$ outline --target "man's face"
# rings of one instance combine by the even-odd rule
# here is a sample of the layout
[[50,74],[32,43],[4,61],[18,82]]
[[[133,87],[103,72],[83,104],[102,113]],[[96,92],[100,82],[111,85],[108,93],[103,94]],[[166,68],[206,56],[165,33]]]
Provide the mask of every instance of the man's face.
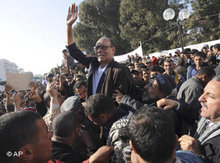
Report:
[[150,72],[146,70],[144,70],[143,73],[143,77],[144,81],[148,81],[150,77]]
[[158,75],[156,74],[161,74],[157,71],[150,71],[150,75],[151,79],[152,77]]
[[164,62],[164,68],[166,73],[169,74],[169,75],[173,73],[174,66],[173,62]]
[[220,119],[220,86],[220,82],[219,82],[215,80],[211,80],[206,86],[204,90],[204,93],[200,96],[199,100],[201,104],[202,108],[201,107],[201,112],[200,114],[201,116],[211,120],[213,122],[219,121]]
[[38,121],[37,119],[38,132],[37,139],[36,143],[33,144],[33,153],[35,162],[47,162],[50,158],[51,160],[52,154],[52,145],[51,141],[52,133],[48,131],[47,127],[43,119],[39,119]]
[[110,40],[102,38],[98,40],[95,47],[96,54],[98,58],[98,61],[102,64],[107,64],[111,62],[114,56],[115,51],[115,47],[112,46]]
[[195,56],[194,59],[194,63],[197,65],[195,66],[201,67],[204,61],[204,59],[200,56]]
[[87,97],[87,89],[83,84],[78,90],[77,87],[75,91],[81,99],[85,100]]
[[138,72],[137,73],[133,73],[132,75],[135,82],[138,83],[142,81],[142,74]]
[[213,48],[214,54],[218,54],[218,52],[219,52],[217,48]]
[[63,56],[66,60],[68,56],[68,54],[69,53],[65,52],[64,51]]
[[158,84],[156,80],[151,79],[149,82],[150,83],[146,85],[143,92],[141,97],[143,102],[149,104],[157,101],[159,97],[159,88]]
[[84,119],[85,115],[83,108],[84,107],[78,107],[78,108],[74,110],[74,112],[76,116],[80,123],[83,119]]
[[133,66],[128,66],[129,70],[131,71],[135,69],[135,67]]
[[106,115],[102,114],[100,115],[96,118],[94,118],[89,115],[87,116],[90,121],[94,123],[93,124],[97,125],[98,126],[104,126],[108,120],[108,118],[106,118]]

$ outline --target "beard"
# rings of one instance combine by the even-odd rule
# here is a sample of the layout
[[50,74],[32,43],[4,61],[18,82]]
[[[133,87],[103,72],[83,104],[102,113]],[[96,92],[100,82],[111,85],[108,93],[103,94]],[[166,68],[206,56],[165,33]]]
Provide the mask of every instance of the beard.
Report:
[[159,98],[155,95],[149,94],[149,92],[145,90],[145,92],[144,90],[141,96],[142,102],[146,104],[151,104],[157,101],[158,99]]

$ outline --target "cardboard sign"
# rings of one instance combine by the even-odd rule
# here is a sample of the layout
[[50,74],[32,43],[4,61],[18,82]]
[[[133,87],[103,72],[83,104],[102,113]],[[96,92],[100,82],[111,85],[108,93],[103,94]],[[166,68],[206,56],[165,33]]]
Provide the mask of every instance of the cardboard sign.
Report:
[[32,80],[33,76],[33,73],[32,72],[20,73],[15,73],[7,72],[6,75],[6,83],[10,85],[11,86],[13,90],[29,90],[31,89],[30,85],[29,85]]

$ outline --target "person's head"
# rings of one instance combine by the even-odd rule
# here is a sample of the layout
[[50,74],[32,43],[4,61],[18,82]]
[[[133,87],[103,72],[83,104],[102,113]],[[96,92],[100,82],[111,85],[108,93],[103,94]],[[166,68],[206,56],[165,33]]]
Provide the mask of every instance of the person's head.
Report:
[[81,99],[86,100],[87,96],[87,91],[88,93],[87,88],[87,82],[85,81],[79,81],[75,83],[74,88],[74,89],[77,94]]
[[[52,157],[51,136],[52,136],[50,132],[48,132],[47,127],[44,121],[39,114],[35,113],[31,111],[20,111],[18,112],[14,112],[10,113],[0,116],[0,162],[4,163],[11,162],[40,162],[45,163]],[[20,153],[20,155],[16,157],[16,153]]]
[[196,52],[194,55],[194,62],[196,66],[197,67],[201,67],[205,60],[205,54],[201,52]]
[[203,117],[208,119],[214,122],[220,121],[220,86],[220,76],[216,76],[208,83],[204,89],[204,93],[200,96],[199,100],[202,106],[200,115]]
[[100,126],[104,126],[107,121],[112,117],[115,112],[115,108],[114,106],[111,98],[103,95],[104,94],[95,94],[91,96],[86,100],[85,111],[86,116],[95,124]]
[[150,77],[152,77],[158,74],[161,74],[165,71],[164,70],[161,66],[155,65],[151,67],[150,70]]
[[172,120],[165,110],[154,107],[147,106],[135,112],[131,118],[128,123],[128,133],[131,145],[133,150],[132,152],[135,156],[131,158],[132,163],[137,163],[133,158],[135,157],[139,162],[162,163],[168,161],[172,162],[175,157],[175,153],[177,142],[173,121]]
[[75,113],[74,114],[78,121],[81,122],[84,118],[85,116],[84,109],[83,105],[82,105],[79,97],[77,96],[70,96],[72,97],[68,97],[62,104],[60,108],[61,112],[71,111]]
[[175,49],[175,53],[179,58],[181,53],[179,49],[178,48],[176,51]]
[[219,54],[220,50],[220,44],[215,44],[213,50],[214,48],[214,53],[217,54]]
[[202,67],[199,69],[197,75],[196,73],[196,77],[200,79],[201,83],[205,86],[215,75],[215,72],[213,67],[211,66],[205,66],[203,67]]
[[53,80],[54,74],[50,73],[46,76],[46,79],[50,84]]
[[145,82],[149,82],[148,81],[150,78],[150,72],[148,68],[144,68],[146,69],[142,69],[143,74],[143,78]]
[[160,74],[156,75],[149,80],[149,84],[146,85],[142,93],[142,102],[147,103],[149,104],[157,101],[158,100],[167,96],[171,93],[174,88],[173,83],[175,81],[171,82],[172,78],[170,76],[163,74],[165,75],[158,75]]
[[152,58],[152,64],[154,65],[158,65],[158,58],[154,56]]
[[76,74],[75,76],[75,80],[76,82],[80,81],[87,80],[86,76],[81,74]]
[[111,62],[114,57],[115,52],[116,50],[111,39],[106,37],[103,37],[101,38],[97,41],[95,46],[94,49],[97,56],[98,60],[100,63],[100,64],[104,66]]
[[206,44],[202,47],[202,50],[201,51],[206,54],[207,54],[207,53],[209,50],[209,46],[210,45]]
[[185,62],[184,58],[178,58],[176,65],[177,66],[185,66]]
[[216,65],[217,64],[216,61],[216,56],[211,55],[207,57],[207,61],[209,65]]
[[133,78],[136,83],[140,83],[142,80],[142,76],[143,78],[142,72],[139,70],[132,70],[131,73]]
[[67,75],[66,80],[68,83],[69,84],[71,84],[73,80],[73,77],[72,76],[68,76]]
[[168,75],[172,75],[174,71],[175,66],[172,59],[170,58],[166,58],[164,61],[164,67],[165,71]]
[[129,65],[128,63],[128,67],[130,71],[134,70],[135,68],[134,64],[130,63]]
[[66,59],[68,55],[68,51],[65,49],[62,50],[63,56],[65,59]]
[[67,112],[63,112],[57,115],[53,121],[52,127],[53,129],[53,138],[51,138],[55,141],[58,141],[71,145],[75,138],[78,132],[79,123],[76,117],[75,116],[74,112],[70,111],[65,111]]

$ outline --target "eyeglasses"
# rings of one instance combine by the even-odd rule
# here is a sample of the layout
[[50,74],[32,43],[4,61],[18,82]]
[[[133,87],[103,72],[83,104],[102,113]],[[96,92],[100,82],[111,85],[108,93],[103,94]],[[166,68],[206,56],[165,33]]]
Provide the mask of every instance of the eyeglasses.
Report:
[[99,49],[103,50],[104,51],[108,48],[113,46],[98,45],[97,44],[94,48],[94,50],[95,54],[98,50]]

